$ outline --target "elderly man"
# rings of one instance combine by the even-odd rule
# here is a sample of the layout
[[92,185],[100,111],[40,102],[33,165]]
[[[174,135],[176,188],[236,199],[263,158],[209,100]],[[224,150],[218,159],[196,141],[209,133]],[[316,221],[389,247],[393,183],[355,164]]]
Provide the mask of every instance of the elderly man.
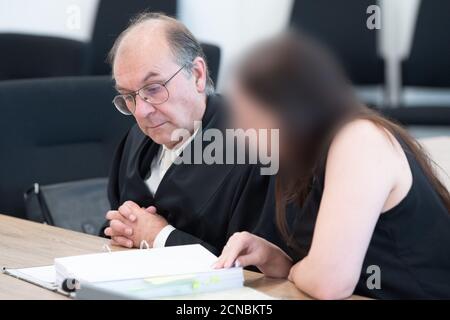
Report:
[[[108,190],[112,210],[107,213],[109,224],[104,231],[114,244],[129,247],[138,247],[145,241],[150,247],[156,247],[200,243],[214,253],[220,253],[228,238],[235,232],[246,230],[257,234],[275,243],[280,243],[274,224],[271,177],[261,175],[257,165],[219,164],[177,164],[173,162],[187,147],[200,137],[199,131],[213,128],[225,131],[226,109],[221,98],[214,94],[213,84],[209,76],[205,56],[198,42],[185,26],[176,20],[161,14],[145,13],[137,17],[117,39],[110,53],[110,60],[113,66],[113,74],[119,94],[114,100],[114,104],[122,113],[134,116],[137,123],[130,131],[119,146],[113,163]],[[172,134],[178,128],[190,133],[184,139],[173,141]],[[201,146],[205,148],[207,143],[201,141]],[[201,122],[201,127],[194,125]]]

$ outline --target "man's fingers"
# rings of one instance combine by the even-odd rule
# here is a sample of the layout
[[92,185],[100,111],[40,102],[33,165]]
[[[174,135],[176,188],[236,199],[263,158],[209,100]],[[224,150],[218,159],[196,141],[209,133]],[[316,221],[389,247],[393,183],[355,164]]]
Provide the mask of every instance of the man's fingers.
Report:
[[132,236],[133,232],[132,228],[131,228],[122,222],[118,220],[112,220],[110,223],[110,227],[111,231],[109,232],[113,233],[109,236],[122,235]]
[[[125,201],[118,209],[118,211],[109,211],[107,214],[107,219],[111,220],[115,219],[120,220],[125,219],[129,221],[134,222],[137,220],[137,216],[144,211],[148,213],[154,214],[158,213],[155,207],[151,206],[145,209],[140,207],[135,203],[131,201]],[[120,218],[117,217],[120,216]]]
[[136,213],[140,213],[138,212],[144,209],[141,208],[135,203],[131,201],[127,201],[119,207],[119,213],[127,219],[132,222],[136,221],[137,217]]
[[[109,227],[105,229],[104,234],[107,236],[111,237],[118,236],[122,236],[126,233],[118,231],[117,230],[112,228],[113,227]],[[131,228],[131,233],[130,235],[126,234],[126,235],[127,236],[131,236],[133,232]],[[126,230],[125,232],[127,232]],[[128,232],[130,232],[129,230]]]
[[146,207],[145,211],[152,214],[156,214],[157,212],[156,207],[152,206],[151,206],[147,208]]
[[108,211],[106,215],[106,219],[109,220],[117,219],[119,215],[120,215],[118,211],[114,210],[109,210],[111,211]]
[[104,230],[104,234],[107,236],[111,237],[113,234],[113,232],[111,227],[108,227]]
[[137,218],[133,213],[130,207],[125,203],[123,205],[119,207],[119,212],[123,217],[132,222],[134,222]]
[[111,244],[117,245],[128,248],[132,248],[133,246],[133,241],[125,237],[121,236],[116,236],[111,239]]
[[121,221],[123,223],[127,223],[125,222],[130,221],[124,217],[124,216],[119,213],[119,211],[108,211],[108,213],[106,215],[106,219],[110,221],[115,220]]

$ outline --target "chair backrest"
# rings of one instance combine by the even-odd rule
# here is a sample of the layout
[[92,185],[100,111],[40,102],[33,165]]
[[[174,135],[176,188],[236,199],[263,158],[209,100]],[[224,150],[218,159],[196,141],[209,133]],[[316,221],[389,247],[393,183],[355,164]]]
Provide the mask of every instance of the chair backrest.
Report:
[[84,59],[86,53],[87,47],[84,43],[78,41],[56,37],[6,33],[7,34],[0,34],[0,80],[11,80],[16,79],[71,76],[81,75],[87,71]]
[[126,27],[133,16],[145,10],[156,12],[162,12],[172,16],[176,16],[177,0],[130,0],[126,1],[122,0],[100,0],[98,7],[90,48],[90,56],[91,74],[96,75],[105,75],[111,73],[111,69],[106,61],[107,55],[117,37]]
[[132,117],[127,118],[117,112],[111,102],[114,94],[110,77],[75,77],[71,78],[59,78],[5,81],[0,84],[0,212],[21,217],[25,214],[23,192],[34,183],[48,184],[107,176],[115,148],[134,121]]
[[450,87],[450,43],[449,39],[450,23],[450,1],[446,0],[434,0],[432,1],[421,1],[420,7],[411,49],[409,57],[403,64],[403,85],[408,86],[431,87]]
[[369,6],[378,4],[376,0],[349,0],[341,1],[319,0],[295,0],[290,23],[295,27],[297,27],[318,39],[332,50],[344,67],[351,80],[357,85],[376,85],[384,83],[384,65],[382,60],[377,56],[377,30],[368,30],[366,23],[368,16],[366,12]]
[[204,52],[206,56],[208,66],[211,78],[216,85],[217,81],[219,73],[221,57],[221,51],[219,47],[211,44],[204,44],[203,42],[202,47]]

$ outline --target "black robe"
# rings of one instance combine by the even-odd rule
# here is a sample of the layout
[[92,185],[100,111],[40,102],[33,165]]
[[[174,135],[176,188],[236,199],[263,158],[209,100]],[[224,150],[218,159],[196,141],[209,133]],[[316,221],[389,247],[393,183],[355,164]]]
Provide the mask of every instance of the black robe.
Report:
[[[274,183],[273,177],[261,176],[259,165],[221,164],[188,164],[172,165],[166,173],[153,198],[145,182],[149,177],[152,159],[156,156],[160,147],[147,136],[135,125],[119,145],[113,163],[109,181],[108,194],[112,210],[116,210],[124,201],[131,200],[143,207],[155,206],[157,210],[176,230],[171,233],[166,242],[166,246],[190,244],[201,244],[215,254],[219,254],[232,234],[239,231],[248,231],[258,235],[282,247],[283,245],[275,226]],[[202,122],[202,130],[215,128],[225,132],[227,114],[223,99],[219,96],[208,97],[206,110]],[[198,133],[194,139],[202,139]],[[202,142],[203,148],[209,143]]]

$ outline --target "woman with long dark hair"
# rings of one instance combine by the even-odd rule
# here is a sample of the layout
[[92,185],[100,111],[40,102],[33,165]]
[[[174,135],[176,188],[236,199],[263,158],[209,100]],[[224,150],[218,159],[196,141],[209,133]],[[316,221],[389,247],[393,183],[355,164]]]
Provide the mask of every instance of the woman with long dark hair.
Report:
[[291,32],[258,46],[240,65],[231,97],[236,123],[240,128],[273,129],[280,128],[280,170],[276,178],[277,224],[290,249],[287,253],[263,239],[245,232],[233,234],[215,266],[228,268],[236,263],[242,266],[254,265],[268,276],[289,278],[302,291],[316,298],[331,299],[345,298],[354,293],[375,298],[450,298],[450,195],[434,172],[429,159],[419,144],[403,128],[360,103],[354,95],[350,85],[337,65],[324,49],[306,36]]

